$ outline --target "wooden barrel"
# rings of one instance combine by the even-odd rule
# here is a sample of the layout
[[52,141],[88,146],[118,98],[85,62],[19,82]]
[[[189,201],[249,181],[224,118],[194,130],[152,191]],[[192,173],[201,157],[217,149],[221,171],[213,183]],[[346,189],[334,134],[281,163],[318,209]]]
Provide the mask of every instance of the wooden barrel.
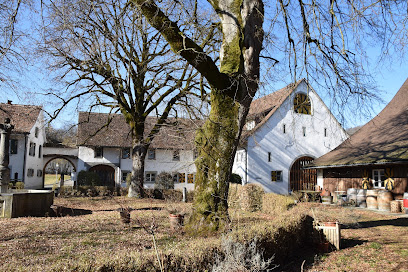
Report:
[[408,192],[405,192],[403,196],[403,205],[405,210],[405,214],[408,214]]
[[400,207],[400,201],[396,200],[394,200],[390,202],[390,209],[391,213],[400,213],[401,208]]
[[357,204],[357,189],[355,188],[350,188],[348,189],[347,190],[347,199],[349,203],[353,206],[356,206]]
[[321,196],[322,202],[322,204],[328,205],[332,203],[332,196]]
[[386,190],[380,190],[378,193],[377,201],[378,203],[378,209],[382,211],[389,211],[391,210],[390,203],[393,199],[392,194],[390,191]]
[[367,208],[372,209],[378,209],[378,205],[377,198],[378,194],[377,190],[367,190],[366,195],[366,200]]
[[356,202],[358,207],[366,208],[367,207],[366,200],[366,191],[368,190],[362,189],[358,189],[357,191]]

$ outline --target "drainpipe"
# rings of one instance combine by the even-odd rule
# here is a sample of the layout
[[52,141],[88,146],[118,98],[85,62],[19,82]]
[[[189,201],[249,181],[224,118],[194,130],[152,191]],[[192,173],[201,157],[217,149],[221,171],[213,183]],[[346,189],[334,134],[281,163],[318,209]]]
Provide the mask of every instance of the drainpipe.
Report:
[[245,184],[249,183],[248,182],[248,153],[246,148],[244,148],[245,152]]
[[25,134],[24,143],[24,149],[23,164],[22,181],[25,185],[25,173],[26,171],[25,172],[26,166],[26,156],[28,156],[27,153],[27,148],[28,136],[29,135]]

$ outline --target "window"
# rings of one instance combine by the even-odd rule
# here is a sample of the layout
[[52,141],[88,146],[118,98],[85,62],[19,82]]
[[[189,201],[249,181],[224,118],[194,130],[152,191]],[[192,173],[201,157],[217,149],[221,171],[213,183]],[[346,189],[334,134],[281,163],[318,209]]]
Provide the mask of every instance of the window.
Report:
[[309,97],[305,94],[301,93],[297,93],[294,99],[294,109],[295,113],[312,115],[311,114],[311,103]]
[[283,181],[282,172],[283,171],[271,171],[271,180],[272,182],[276,182]]
[[122,171],[122,181],[123,183],[128,181],[127,180],[128,175],[132,174],[128,171]]
[[122,151],[122,159],[129,159],[130,157],[130,148],[123,148]]
[[177,174],[173,174],[173,181],[174,183],[178,183],[179,181],[179,173],[175,173]]
[[39,128],[37,127],[35,127],[35,135],[33,135],[37,138],[38,138],[39,132]]
[[40,144],[39,147],[38,158],[41,158],[42,154],[42,147]]
[[99,158],[103,157],[103,147],[95,147],[94,152],[94,156],[95,158]]
[[268,152],[268,162],[271,162],[272,160],[271,152]]
[[306,137],[306,127],[302,127],[303,138],[304,137]]
[[34,175],[34,169],[30,168],[29,168],[27,172],[27,176],[29,177],[33,177]]
[[42,173],[43,175],[42,170],[38,169],[37,172],[37,177],[42,177]]
[[147,155],[149,160],[155,160],[155,149],[149,149],[148,151],[148,155]]
[[178,173],[179,182],[181,183],[185,183],[186,179],[185,178],[185,173]]
[[194,174],[188,174],[187,177],[187,183],[194,183]]
[[376,188],[384,188],[385,175],[384,174],[384,169],[377,169],[373,170],[373,187]]
[[14,175],[14,180],[17,181],[18,181],[18,172],[15,172]]
[[156,176],[156,172],[146,172],[145,175],[145,182],[148,183],[155,183]]
[[327,128],[324,128],[324,137],[327,137]]
[[18,152],[18,140],[16,139],[11,139],[10,142],[10,154],[17,154]]
[[29,150],[29,155],[31,156],[35,156],[35,154],[36,144],[31,142],[30,141]]
[[180,161],[180,154],[179,150],[174,150],[173,153],[173,161]]
[[283,133],[286,134],[286,124],[283,124]]

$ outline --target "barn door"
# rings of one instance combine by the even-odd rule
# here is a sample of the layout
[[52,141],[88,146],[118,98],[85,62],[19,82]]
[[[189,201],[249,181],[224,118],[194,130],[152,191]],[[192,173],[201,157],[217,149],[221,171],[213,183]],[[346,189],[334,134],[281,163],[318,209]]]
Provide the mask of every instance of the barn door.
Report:
[[317,178],[316,169],[303,169],[304,166],[308,164],[314,160],[314,158],[305,156],[298,159],[294,162],[291,168],[290,173],[290,190],[294,191],[303,190],[314,190],[314,188],[317,183]]
[[89,169],[89,171],[92,171],[97,173],[100,178],[101,185],[104,186],[115,186],[115,182],[114,177],[115,171],[113,167],[106,165],[96,165]]

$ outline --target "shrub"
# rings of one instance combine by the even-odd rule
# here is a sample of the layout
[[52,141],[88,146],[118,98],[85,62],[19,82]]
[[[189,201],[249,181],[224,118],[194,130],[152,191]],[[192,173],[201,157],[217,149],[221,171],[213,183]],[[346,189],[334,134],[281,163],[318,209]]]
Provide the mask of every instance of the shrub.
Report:
[[242,179],[240,175],[233,173],[231,174],[230,183],[241,184],[242,184]]
[[22,182],[16,182],[15,187],[17,189],[24,189],[24,183]]
[[81,170],[78,174],[77,180],[77,184],[80,186],[97,186],[99,183],[100,185],[100,178],[97,173],[88,171]]
[[247,184],[242,187],[242,190],[240,198],[240,205],[242,210],[252,212],[261,210],[262,206],[262,198],[264,194],[264,190],[263,189],[260,185],[254,184]]
[[272,257],[264,261],[262,250],[257,247],[257,238],[253,239],[250,243],[242,243],[232,240],[230,236],[226,239],[222,238],[222,254],[219,254],[216,256],[214,265],[212,268],[212,272],[239,271],[245,272],[246,271],[268,271],[274,269],[277,265],[272,265],[273,257]]
[[293,197],[272,193],[268,193],[263,195],[262,200],[262,211],[263,213],[272,214],[278,214],[283,212],[287,210],[294,205],[295,202]]
[[241,199],[242,188],[243,186],[239,184],[234,184],[230,183],[229,185],[228,202],[229,207],[235,209],[240,209],[241,207],[240,203]]
[[158,174],[156,179],[155,186],[156,189],[174,189],[174,184],[173,175],[167,172],[162,172]]

